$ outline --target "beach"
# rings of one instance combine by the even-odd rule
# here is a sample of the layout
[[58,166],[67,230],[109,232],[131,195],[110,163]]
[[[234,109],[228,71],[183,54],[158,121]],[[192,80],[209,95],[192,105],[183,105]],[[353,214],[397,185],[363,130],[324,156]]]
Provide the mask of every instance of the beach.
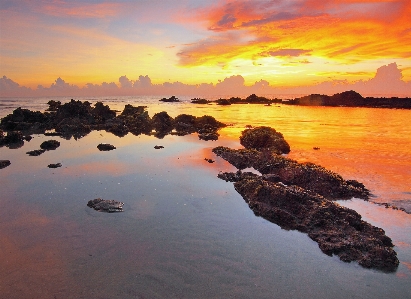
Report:
[[[0,171],[1,194],[2,254],[0,264],[4,274],[0,284],[0,298],[308,298],[405,298],[411,296],[411,206],[411,137],[408,121],[411,110],[339,107],[309,107],[278,105],[265,106],[254,104],[224,106],[191,104],[188,98],[179,103],[159,103],[157,97],[88,98],[93,104],[99,100],[120,112],[126,104],[147,106],[149,116],[165,110],[172,118],[184,113],[196,116],[211,115],[228,126],[219,130],[220,137],[215,141],[201,141],[195,133],[184,136],[168,135],[162,138],[141,134],[119,137],[105,131],[93,131],[79,140],[33,134],[33,139],[16,149],[0,147],[0,159],[10,160],[11,164]],[[339,204],[354,209],[368,222],[383,229],[393,241],[400,263],[396,272],[390,273],[362,268],[357,263],[346,263],[322,253],[317,244],[302,233],[285,230],[255,215],[230,184],[216,177],[220,171],[235,171],[234,167],[211,152],[216,145],[240,149],[239,137],[247,125],[271,127],[282,133],[290,145],[292,151],[286,156],[300,162],[312,162],[338,173],[346,179],[357,180],[365,185],[373,195],[368,202],[361,199],[341,200]],[[45,111],[48,98],[23,101],[3,99],[0,118],[19,107]],[[100,213],[87,207],[88,200],[100,198],[124,201],[124,211],[120,213]],[[50,139],[59,140],[60,146],[37,157],[28,156],[26,152],[40,148],[41,143]],[[114,151],[101,152],[96,148],[99,143],[109,143],[116,147]],[[62,167],[54,169],[46,167],[51,163],[61,163]],[[209,163],[204,159],[212,159],[216,163]]]

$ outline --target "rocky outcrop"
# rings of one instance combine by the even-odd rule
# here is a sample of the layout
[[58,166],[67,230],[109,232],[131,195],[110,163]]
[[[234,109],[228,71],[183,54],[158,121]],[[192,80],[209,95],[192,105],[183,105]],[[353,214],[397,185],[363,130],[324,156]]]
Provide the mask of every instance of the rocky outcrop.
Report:
[[213,149],[213,151],[216,155],[221,157],[239,169],[243,169],[251,167],[259,171],[261,174],[274,176],[285,185],[295,185],[319,194],[327,198],[338,199],[349,199],[353,197],[368,199],[370,194],[363,184],[353,180],[345,180],[338,174],[313,163],[298,163],[297,161],[278,155],[274,154],[267,150],[263,151],[240,149],[232,149],[220,146]]
[[158,101],[165,102],[180,102],[180,101],[177,97],[173,96],[169,97],[171,98],[163,98]]
[[282,134],[274,129],[269,127],[263,126],[244,130],[240,138],[240,142],[245,148],[250,149],[254,149],[259,150],[263,149],[268,150],[277,154],[286,154],[290,152],[290,146],[284,138]]
[[[357,261],[362,267],[373,268],[385,271],[395,271],[399,263],[390,238],[386,236],[384,231],[362,220],[360,215],[353,210],[342,207],[333,201],[337,199],[347,199],[355,197],[367,200],[370,194],[363,184],[354,180],[344,180],[341,176],[318,165],[311,163],[300,163],[277,154],[290,149],[281,143],[279,147],[277,139],[283,140],[282,134],[270,128],[261,127],[253,133],[253,129],[245,130],[240,138],[242,144],[250,149],[232,149],[220,146],[213,149],[214,153],[226,160],[240,170],[235,173],[227,172],[218,174],[218,177],[226,181],[234,182],[235,189],[244,199],[255,214],[275,223],[284,229],[295,230],[308,234],[310,238],[318,243],[321,250],[328,255],[336,255],[344,262]],[[259,171],[261,175],[249,172],[240,172],[246,168],[253,168]]]
[[[29,133],[32,132],[41,133],[50,136],[60,136],[66,139],[70,139],[73,137],[76,139],[82,138],[94,130],[104,130],[122,138],[129,133],[136,135],[144,134],[151,135],[161,138],[168,134],[183,135],[190,134],[194,132],[201,134],[200,138],[206,140],[214,140],[218,138],[217,130],[226,125],[219,122],[210,116],[195,117],[195,116],[184,114],[177,116],[175,120],[165,111],[155,114],[151,119],[146,110],[147,106],[134,106],[127,104],[121,114],[116,117],[116,111],[112,110],[106,105],[100,102],[95,103],[94,109],[88,101],[83,102],[73,100],[64,104],[52,100],[48,102],[50,107],[48,112],[43,113],[39,112],[32,112],[26,109],[18,108],[11,114],[2,119],[0,124],[0,128],[9,134],[6,136],[1,130],[0,141],[0,146],[13,143],[14,148],[18,145],[14,140],[18,131],[12,131],[20,127]],[[23,139],[18,143],[24,144]]]
[[101,212],[113,213],[114,212],[122,212],[124,203],[122,202],[117,201],[113,200],[106,200],[99,198],[88,201],[87,206],[94,209],[95,210]]
[[353,210],[341,206],[313,192],[294,185],[286,186],[284,184],[271,182],[258,175],[248,173],[244,176],[238,173],[234,186],[257,216],[261,216],[287,230],[297,230],[306,234],[319,245],[320,249],[327,255],[336,255],[344,262],[356,261],[363,267],[387,271],[395,271],[399,264],[391,239],[385,235],[385,231],[362,220],[360,215]]

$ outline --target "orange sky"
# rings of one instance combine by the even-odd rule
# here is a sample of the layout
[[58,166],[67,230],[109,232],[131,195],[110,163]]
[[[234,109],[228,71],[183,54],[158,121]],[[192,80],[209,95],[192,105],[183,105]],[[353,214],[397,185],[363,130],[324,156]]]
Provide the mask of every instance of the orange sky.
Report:
[[94,88],[102,93],[113,84],[120,88],[125,87],[119,78],[135,87],[148,78],[151,85],[160,85],[164,88],[163,83],[179,83],[185,85],[212,84],[213,88],[227,78],[242,78],[244,86],[252,86],[257,82],[270,87],[270,93],[275,88],[300,88],[310,86],[358,84],[373,79],[380,67],[395,64],[401,75],[397,82],[402,94],[411,94],[411,20],[411,0],[344,0],[330,1],[308,0],[293,1],[243,0],[236,1],[194,0],[172,1],[162,0],[142,1],[78,1],[48,0],[38,1],[20,0],[0,2],[0,88],[0,96],[20,95],[52,88],[63,81],[67,86],[83,90],[87,85],[89,93]]

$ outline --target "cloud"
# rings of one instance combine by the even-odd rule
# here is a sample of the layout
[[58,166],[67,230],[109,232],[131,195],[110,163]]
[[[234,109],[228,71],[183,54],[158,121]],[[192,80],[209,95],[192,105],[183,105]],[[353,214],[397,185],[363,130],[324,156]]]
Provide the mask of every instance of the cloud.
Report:
[[5,76],[3,76],[0,80],[0,96],[3,97],[9,97],[26,96],[32,92],[33,92],[31,89],[23,86],[21,86],[16,82],[10,79]]
[[[179,53],[180,65],[190,67],[195,66],[228,64],[239,57],[252,60],[268,56],[277,57],[295,57],[301,55],[308,55],[323,60],[342,63],[353,64],[365,61],[373,61],[378,59],[409,58],[411,51],[411,34],[403,34],[410,31],[411,25],[405,18],[406,12],[411,13],[411,2],[404,0],[393,1],[389,0],[349,0],[327,1],[310,0],[292,1],[266,1],[262,0],[250,1],[245,0],[231,1],[227,0],[206,9],[202,8],[198,13],[198,18],[207,24],[209,36],[196,44],[204,46],[191,46],[183,47]],[[298,49],[311,49],[307,52],[299,52]],[[279,50],[266,50],[272,47]]]
[[379,67],[376,71],[375,76],[368,80],[362,80],[351,83],[346,80],[328,80],[315,85],[292,87],[281,87],[271,86],[269,81],[262,79],[248,86],[244,77],[240,75],[229,76],[216,83],[187,84],[182,82],[166,82],[159,84],[153,84],[151,78],[147,75],[140,75],[137,80],[129,79],[126,75],[119,77],[118,84],[113,82],[97,84],[88,83],[83,87],[71,84],[59,77],[48,88],[40,85],[34,90],[20,85],[16,82],[4,76],[0,80],[0,97],[24,97],[65,96],[73,97],[87,96],[92,97],[103,96],[148,95],[158,96],[177,95],[184,95],[196,97],[213,96],[247,96],[253,93],[259,95],[302,94],[306,95],[314,93],[327,94],[333,94],[348,90],[354,90],[365,96],[411,96],[411,81],[403,81],[402,71],[395,62]]

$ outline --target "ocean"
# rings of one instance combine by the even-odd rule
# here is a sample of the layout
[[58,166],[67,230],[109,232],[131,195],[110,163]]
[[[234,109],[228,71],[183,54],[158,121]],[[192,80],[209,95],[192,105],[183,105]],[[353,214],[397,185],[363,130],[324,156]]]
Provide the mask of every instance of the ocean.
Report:
[[[226,106],[191,104],[189,98],[182,97],[180,103],[163,103],[154,97],[122,97],[76,98],[94,103],[100,101],[121,112],[125,104],[146,105],[149,116],[165,110],[172,118],[184,113],[197,116],[210,115],[230,126],[219,130],[220,138],[216,141],[202,141],[194,134],[186,136],[169,135],[161,139],[146,135],[118,137],[104,131],[95,131],[78,140],[37,135],[20,149],[0,148],[0,160],[9,159],[12,165],[0,170],[0,219],[2,227],[0,234],[0,267],[3,276],[0,282],[0,298],[308,298],[411,298],[411,168],[411,143],[410,110],[338,107],[310,107],[279,105],[266,106],[246,104]],[[395,245],[400,265],[394,274],[361,268],[357,263],[346,263],[322,253],[315,242],[300,232],[283,230],[274,224],[254,215],[232,184],[216,178],[219,171],[236,171],[233,167],[212,153],[211,148],[221,145],[241,149],[239,138],[246,125],[272,127],[283,134],[292,148],[288,157],[301,162],[313,162],[340,174],[346,179],[354,179],[363,183],[373,195],[369,202],[355,199],[338,202],[359,212],[365,221],[384,229]],[[50,99],[68,102],[68,98],[40,98],[0,99],[0,117],[4,117],[18,107],[44,111]],[[98,197],[125,202],[124,212],[111,214],[100,213],[86,207],[87,201]],[[42,142],[51,138],[60,141],[61,147],[37,157],[30,157],[25,152],[39,148]],[[96,147],[100,143],[112,143],[118,149],[108,152],[99,152]],[[55,169],[46,168],[49,163],[62,163],[62,167]],[[385,207],[383,203],[405,209],[409,213]],[[216,163],[206,163],[205,158],[212,158]],[[163,145],[163,149],[155,150],[154,145]]]

